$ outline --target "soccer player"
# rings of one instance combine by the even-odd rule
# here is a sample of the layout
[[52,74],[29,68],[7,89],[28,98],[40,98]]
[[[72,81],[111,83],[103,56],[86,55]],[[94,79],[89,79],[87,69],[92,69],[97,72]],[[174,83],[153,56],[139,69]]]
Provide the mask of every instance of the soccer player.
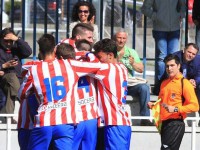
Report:
[[[97,108],[96,91],[95,82],[93,78],[86,76],[88,77],[81,77],[78,82],[78,90],[77,88],[78,98],[77,96],[76,101],[78,104],[79,108],[77,112],[78,113],[80,123],[75,126],[75,133],[73,147],[75,149],[81,148],[82,149],[91,149],[91,150],[95,149],[96,144],[97,130]],[[86,51],[92,49],[81,49],[84,48],[78,44],[80,44],[80,40],[87,40],[90,45],[88,46],[92,47],[91,45],[93,42],[93,33],[94,29],[90,24],[86,23],[79,23],[73,28],[72,33],[72,37],[69,39],[65,39],[60,42],[72,44],[71,45],[75,48],[76,54],[76,59],[82,61],[86,60],[81,56],[86,52],[81,51],[83,50]],[[77,49],[76,45],[77,43],[78,47]],[[77,42],[76,44],[74,43]]]
[[54,149],[73,149],[72,147],[74,132],[74,124],[78,124],[78,119],[76,113],[77,106],[75,102],[76,93],[75,88],[76,83],[81,76],[88,75],[94,73],[98,71],[100,67],[100,63],[93,63],[83,62],[72,60],[57,60],[55,57],[55,39],[52,35],[48,34],[44,34],[38,41],[39,46],[39,50],[45,60],[39,62],[37,65],[33,65],[28,71],[22,84],[19,91],[19,95],[20,99],[24,99],[28,97],[31,93],[35,93],[39,106],[37,110],[37,113],[34,117],[34,129],[32,130],[29,142],[28,149],[36,150],[37,149],[48,149],[51,141]]
[[[75,124],[75,129],[73,143],[73,149],[77,150],[79,149],[83,149],[94,150],[96,146],[97,132],[97,104],[95,83],[94,78],[88,77],[90,76],[86,76],[80,78],[77,84],[77,96],[75,100],[78,106],[77,113],[78,118],[80,122],[76,125]],[[62,59],[62,58],[67,59],[75,59],[75,52],[71,49],[74,48],[70,45],[66,43],[61,43],[57,45],[56,52],[57,58]],[[82,45],[81,43],[83,43],[83,45],[87,44],[87,47],[78,46],[78,49],[82,50],[85,53],[80,53],[83,54],[88,53],[92,46],[90,44],[87,40],[80,40],[78,43]],[[80,60],[80,61],[89,60],[84,58],[83,56],[83,60],[80,54],[79,56],[79,52],[76,52],[76,58]]]
[[60,44],[61,43],[67,43],[71,45],[75,48],[75,51],[77,51],[75,43],[76,41],[81,39],[85,39],[91,43],[91,45],[94,41],[93,40],[93,33],[94,29],[90,24],[86,23],[79,23],[76,25],[75,26],[72,31],[72,37],[70,38],[68,38],[61,40]]
[[96,78],[98,78],[97,84],[98,90],[98,99],[99,125],[105,125],[104,131],[105,137],[105,149],[118,149],[129,150],[131,134],[130,122],[128,114],[125,108],[126,99],[127,91],[127,76],[128,76],[126,67],[121,63],[117,63],[117,49],[116,45],[114,41],[109,39],[103,39],[94,45],[95,54],[99,59],[102,63],[101,66],[101,70],[97,71]]
[[75,58],[76,52],[75,54],[74,47],[73,46],[67,43],[59,43],[56,48],[56,57],[59,59],[75,59]]
[[75,43],[76,47],[78,50],[79,51],[86,51],[91,52],[92,50],[92,46],[90,42],[85,39],[79,39],[81,40],[77,40]]
[[[75,133],[73,147],[75,149],[83,149],[94,150],[96,146],[97,136],[97,116],[98,118],[97,109],[97,99],[96,88],[95,79],[88,76],[84,76],[86,77],[81,77],[78,82],[78,87],[77,91],[79,96],[77,100],[79,108],[78,113],[80,117],[79,118],[80,123],[75,127]],[[81,61],[94,61],[96,60],[92,58],[89,60],[87,58],[81,57],[78,52],[84,52],[83,53],[83,54],[91,51],[92,47],[89,41],[85,40],[86,39],[76,40],[77,51],[76,54],[76,59],[80,60]]]
[[[34,116],[39,105],[36,99],[35,93],[31,95],[26,98],[28,99],[20,99],[20,105],[18,115],[18,121],[17,125],[18,133],[18,141],[20,148],[20,150],[27,150],[28,148],[29,139],[31,134],[31,132],[34,127]],[[29,69],[32,65],[36,65],[39,61],[30,61],[26,63],[22,66],[22,78],[24,78]]]
[[20,100],[20,106],[18,114],[19,114],[17,127],[18,131],[18,142],[21,150],[27,150],[28,146],[29,138],[32,130],[34,126],[33,123],[33,121],[30,114],[30,108],[26,99],[22,99],[24,100]]

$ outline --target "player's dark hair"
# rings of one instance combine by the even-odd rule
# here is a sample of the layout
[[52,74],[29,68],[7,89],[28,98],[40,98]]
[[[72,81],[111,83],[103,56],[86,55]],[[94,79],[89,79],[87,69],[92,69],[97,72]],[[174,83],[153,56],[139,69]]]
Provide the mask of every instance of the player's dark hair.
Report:
[[39,38],[38,42],[37,40],[39,46],[39,50],[43,56],[44,56],[53,52],[56,44],[54,36],[50,34],[44,34]]
[[180,60],[178,56],[176,55],[170,54],[166,56],[164,60],[164,62],[165,64],[170,61],[173,60],[175,60],[175,62],[178,66],[180,64]]
[[93,26],[91,24],[87,23],[79,23],[77,24],[76,24],[72,30],[72,38],[74,38],[78,35],[84,35],[85,33],[85,31],[89,31],[93,32],[94,30]]
[[117,57],[117,47],[115,41],[107,38],[102,40],[101,40],[96,43],[95,43],[93,47],[95,52],[94,52],[95,54],[99,52],[112,53],[113,53],[115,58]]
[[75,59],[75,52],[73,46],[69,45],[71,44],[63,43],[61,43],[57,45],[56,51],[56,55],[58,59],[62,59],[60,58],[67,59]]

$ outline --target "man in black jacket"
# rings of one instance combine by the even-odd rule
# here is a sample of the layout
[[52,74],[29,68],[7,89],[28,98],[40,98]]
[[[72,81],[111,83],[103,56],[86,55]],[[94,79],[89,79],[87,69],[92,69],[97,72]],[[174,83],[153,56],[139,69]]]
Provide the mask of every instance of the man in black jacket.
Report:
[[[2,89],[6,97],[6,101],[5,105],[0,112],[1,113],[6,114],[10,114],[14,113],[15,101],[17,97],[19,86],[20,88],[21,76],[21,65],[22,67],[21,59],[27,58],[28,57],[32,54],[32,50],[28,44],[28,43],[16,36],[15,32],[10,28],[4,28],[0,33],[0,70],[4,72],[4,76],[0,76],[0,86]],[[12,123],[15,123],[14,119]],[[2,120],[3,122],[6,120]]]
[[192,17],[193,21],[196,26],[196,35],[195,40],[196,38],[196,43],[198,46],[199,48],[200,46],[200,0],[194,0],[192,13]]

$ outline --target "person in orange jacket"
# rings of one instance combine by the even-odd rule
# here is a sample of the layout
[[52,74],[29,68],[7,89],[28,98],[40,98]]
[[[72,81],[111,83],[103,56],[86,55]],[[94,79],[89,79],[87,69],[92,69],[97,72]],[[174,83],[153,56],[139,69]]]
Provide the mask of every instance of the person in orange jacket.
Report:
[[[169,54],[164,60],[166,68],[166,71],[168,75],[168,78],[164,80],[161,84],[160,91],[158,98],[161,99],[160,106],[160,117],[162,122],[161,133],[161,150],[178,150],[180,146],[185,130],[185,124],[183,120],[186,118],[186,113],[196,112],[199,110],[199,106],[197,98],[194,89],[193,85],[186,79],[183,79],[183,75],[180,71],[180,59],[175,55]],[[152,102],[149,102],[148,105],[151,108],[153,104]]]

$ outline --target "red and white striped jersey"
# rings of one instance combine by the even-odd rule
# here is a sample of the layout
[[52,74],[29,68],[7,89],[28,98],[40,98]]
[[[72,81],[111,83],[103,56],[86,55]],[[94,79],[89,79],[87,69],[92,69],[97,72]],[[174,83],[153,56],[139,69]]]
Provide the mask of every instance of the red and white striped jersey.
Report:
[[127,91],[127,71],[126,67],[122,64],[102,63],[101,66],[101,70],[99,70],[95,76],[98,80],[97,82],[98,92],[98,105],[99,121],[98,125],[100,126],[105,125],[130,125],[130,120],[127,112],[125,108],[126,99]]
[[77,84],[77,93],[78,97],[76,98],[75,99],[78,106],[77,109],[77,113],[79,120],[79,121],[83,121],[92,119],[96,119],[98,117],[97,112],[97,99],[95,79],[88,76],[85,76],[80,78]]
[[77,51],[75,43],[75,40],[74,40],[70,38],[68,38],[61,40],[60,43],[65,43],[69,44],[74,47],[74,50]]
[[25,99],[21,100],[20,101],[20,106],[18,114],[18,121],[17,128],[20,129],[20,128],[27,129],[33,129],[34,125],[30,115],[30,108],[28,104],[28,101]]
[[[30,111],[30,107],[27,99],[20,99],[20,105],[18,115],[18,123],[17,127],[18,129],[22,128],[27,129],[32,129],[34,128],[33,119],[32,117],[31,119]],[[32,61],[25,63],[22,67],[22,77],[26,77],[25,76],[28,71],[32,66],[32,65],[36,65],[39,61]]]
[[[84,76],[86,77],[81,77],[78,81],[77,85],[78,89],[77,88],[78,96],[76,99],[76,101],[78,105],[77,115],[79,116],[79,121],[83,121],[92,119],[96,119],[98,117],[97,112],[97,101],[96,84],[95,79],[88,76]],[[94,59],[95,56],[91,53],[90,55],[89,53],[87,58],[85,57],[83,57],[85,58],[81,57],[86,55],[86,52],[82,51],[78,51],[77,53],[76,51],[76,59],[82,61],[82,59],[83,58],[83,61],[90,61],[95,62]],[[100,61],[95,61],[98,62]]]
[[78,82],[79,77],[86,76],[84,75],[89,75],[96,72],[100,69],[100,63],[84,62],[77,61],[73,60],[62,60],[64,59],[59,60],[55,59],[54,61],[42,61],[37,64],[32,66],[26,75],[25,79],[22,84],[19,91],[19,95],[20,99],[25,99],[30,93],[35,93],[37,98],[39,102],[39,106],[37,111],[38,115],[35,115],[34,124],[35,127],[38,127],[54,125],[74,123],[78,123],[78,119],[76,114],[77,106],[75,102],[75,97],[77,97],[77,91],[75,91],[76,87],[76,82]]

